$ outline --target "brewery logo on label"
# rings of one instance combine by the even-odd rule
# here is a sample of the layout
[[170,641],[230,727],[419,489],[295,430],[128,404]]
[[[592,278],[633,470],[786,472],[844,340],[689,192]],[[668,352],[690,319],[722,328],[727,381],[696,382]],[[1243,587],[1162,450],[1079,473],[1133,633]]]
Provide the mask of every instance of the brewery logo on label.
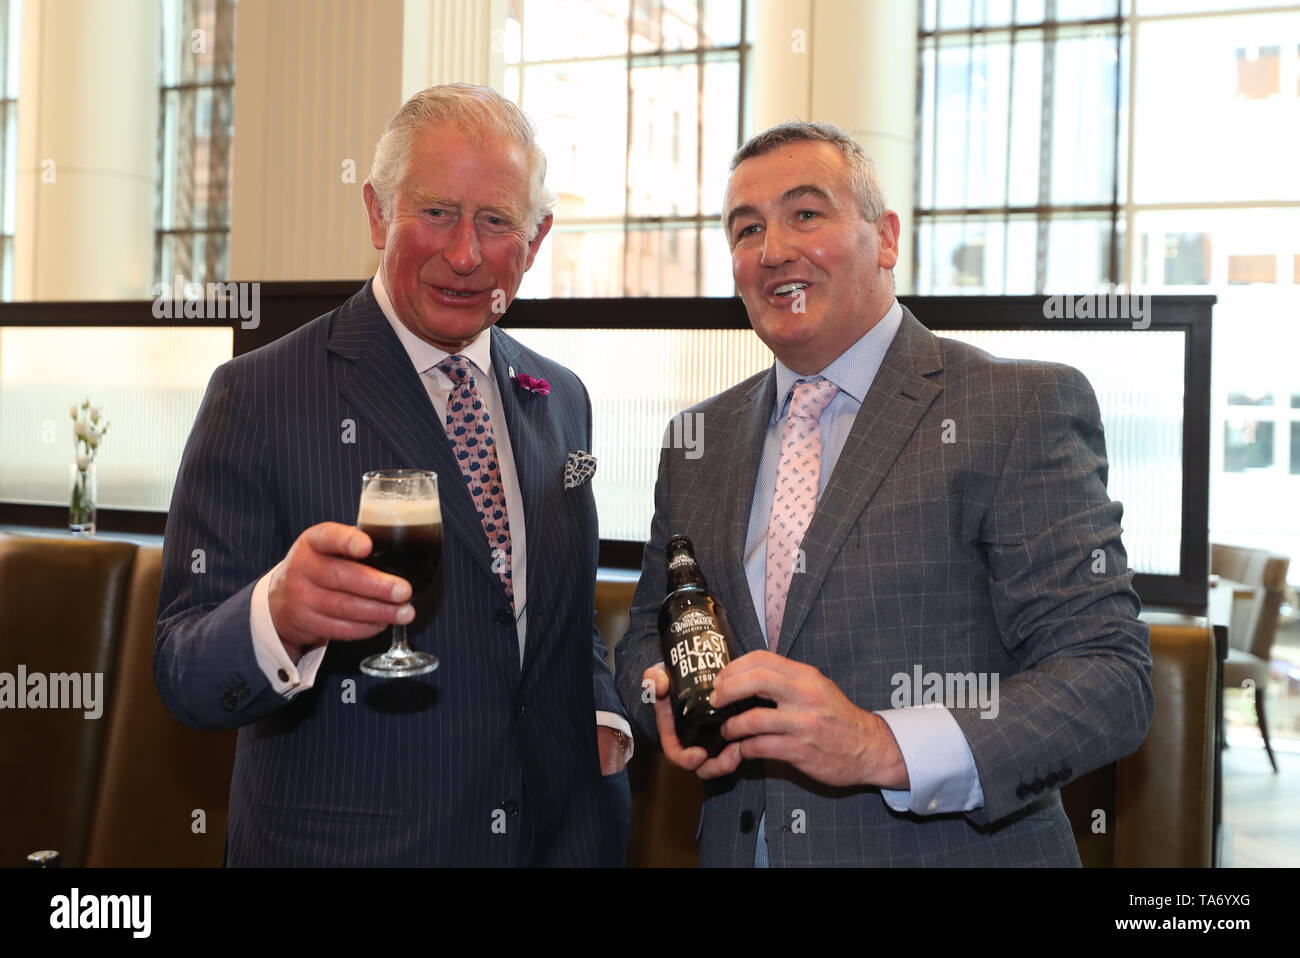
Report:
[[[680,679],[684,682],[689,678],[691,685],[712,684],[714,678],[730,661],[725,637],[707,626],[701,631],[693,630],[674,645],[670,651],[670,663],[678,672]],[[712,617],[692,610],[671,625],[674,633],[679,634],[686,630],[677,628],[687,618],[702,618],[712,625]]]
[[685,566],[696,566],[696,560],[688,552],[682,551],[673,556],[669,562],[668,567],[669,571],[674,571]]

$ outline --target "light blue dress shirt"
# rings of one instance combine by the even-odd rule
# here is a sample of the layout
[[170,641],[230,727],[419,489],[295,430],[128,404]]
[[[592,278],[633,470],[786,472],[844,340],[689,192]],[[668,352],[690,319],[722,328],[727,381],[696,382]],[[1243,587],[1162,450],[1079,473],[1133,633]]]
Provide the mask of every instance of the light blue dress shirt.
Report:
[[[818,490],[819,502],[876,374],[902,320],[902,309],[896,299],[884,318],[816,376],[803,377],[776,360],[776,398],[769,422],[756,482],[744,558],[745,571],[758,621],[766,643],[765,585],[766,581],[766,541],[782,438],[792,388],[797,382],[825,378],[839,389],[821,416],[822,451]],[[927,814],[968,811],[982,806],[984,799],[972,753],[955,719],[946,708],[920,707],[876,712],[892,729],[908,771],[910,790],[881,789],[883,797],[893,810]],[[759,824],[755,866],[766,868],[765,813]],[[874,411],[869,407],[862,414],[870,416]]]

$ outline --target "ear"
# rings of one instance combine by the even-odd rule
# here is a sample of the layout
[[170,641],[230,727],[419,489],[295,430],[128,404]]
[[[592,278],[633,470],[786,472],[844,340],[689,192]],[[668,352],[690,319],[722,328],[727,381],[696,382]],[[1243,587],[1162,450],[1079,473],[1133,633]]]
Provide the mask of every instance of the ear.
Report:
[[878,246],[878,267],[887,270],[892,270],[898,261],[900,253],[899,244],[901,229],[901,222],[897,213],[888,209],[874,224],[877,232]]
[[373,246],[378,250],[383,250],[386,244],[387,224],[374,189],[367,178],[363,188],[363,196],[367,211]]
[[525,267],[525,272],[530,269],[543,240],[549,232],[553,223],[553,214],[548,213],[540,225],[534,238],[529,242],[527,259]]

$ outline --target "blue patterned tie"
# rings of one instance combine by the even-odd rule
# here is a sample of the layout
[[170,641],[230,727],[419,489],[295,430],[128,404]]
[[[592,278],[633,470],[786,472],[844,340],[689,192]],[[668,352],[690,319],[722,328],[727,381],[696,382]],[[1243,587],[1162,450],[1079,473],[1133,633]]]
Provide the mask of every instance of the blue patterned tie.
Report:
[[436,365],[453,383],[447,399],[446,432],[466,485],[477,509],[491,554],[492,564],[500,578],[513,608],[513,590],[511,578],[511,540],[507,509],[489,414],[479,394],[467,360],[461,355],[451,355]]

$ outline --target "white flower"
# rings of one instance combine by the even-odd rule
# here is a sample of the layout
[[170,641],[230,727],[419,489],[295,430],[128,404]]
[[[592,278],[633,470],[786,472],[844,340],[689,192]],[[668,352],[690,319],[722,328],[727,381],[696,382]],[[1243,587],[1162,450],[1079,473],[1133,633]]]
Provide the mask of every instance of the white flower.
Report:
[[75,420],[78,418],[78,406],[74,404],[69,407],[70,417]]
[[86,432],[85,439],[88,444],[92,449],[97,447],[101,437],[101,433],[92,428],[87,428]]
[[89,415],[91,423],[98,423],[101,415],[101,407],[91,407]]
[[82,472],[86,470],[91,461],[91,457],[88,455],[78,455],[76,461],[78,470]]
[[74,434],[76,437],[83,440],[87,438],[87,432],[88,428],[87,423],[81,420],[77,420],[74,424],[73,428]]

